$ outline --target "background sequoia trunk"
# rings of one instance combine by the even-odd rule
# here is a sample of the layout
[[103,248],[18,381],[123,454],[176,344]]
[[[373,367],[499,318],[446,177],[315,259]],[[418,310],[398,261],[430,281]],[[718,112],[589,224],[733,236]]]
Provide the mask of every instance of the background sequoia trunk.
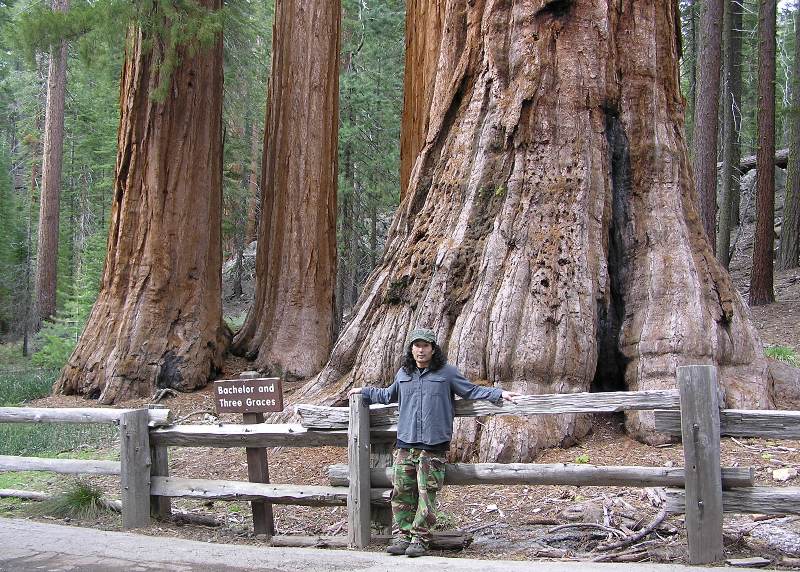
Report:
[[276,6],[272,69],[265,129],[265,144],[262,165],[262,204],[256,260],[257,283],[254,303],[242,328],[234,340],[234,351],[255,359],[255,367],[262,371],[290,377],[308,377],[318,372],[328,358],[334,335],[334,303],[336,256],[336,207],[338,108],[338,62],[341,7],[339,0],[278,0]]
[[[203,385],[220,366],[230,336],[221,315],[221,172],[222,52],[221,38],[211,48],[192,51],[187,47],[179,49],[179,65],[173,70],[165,100],[161,104],[150,97],[158,83],[158,71],[153,64],[164,56],[158,40],[148,52],[140,30],[130,31],[121,81],[121,114],[111,223],[101,290],[79,343],[55,385],[55,391],[82,394],[108,404],[150,393],[157,387],[192,389]],[[202,0],[201,5],[219,10],[222,0]]]
[[417,157],[426,141],[429,115],[439,54],[445,3],[440,0],[408,0],[406,4],[406,63],[404,74],[402,125],[400,148],[400,170],[401,200],[407,190],[412,168]]
[[[684,102],[678,85],[678,12],[673,3],[561,2],[480,1],[447,4],[426,142],[412,170],[410,183],[391,228],[384,259],[365,284],[361,300],[321,373],[303,388],[296,400],[339,403],[349,386],[390,383],[409,329],[416,325],[432,326],[451,361],[474,380],[526,393],[560,393],[609,389],[643,390],[675,387],[675,367],[687,363],[719,364],[724,404],[729,407],[769,408],[771,386],[761,346],[740,296],[713,256],[698,215],[682,127]],[[568,442],[588,431],[589,420],[575,414],[524,419],[495,416],[481,425],[472,420],[459,420],[452,455],[466,459],[477,451],[481,460],[529,460],[544,446]],[[655,441],[651,414],[631,413],[625,421],[632,436]]]

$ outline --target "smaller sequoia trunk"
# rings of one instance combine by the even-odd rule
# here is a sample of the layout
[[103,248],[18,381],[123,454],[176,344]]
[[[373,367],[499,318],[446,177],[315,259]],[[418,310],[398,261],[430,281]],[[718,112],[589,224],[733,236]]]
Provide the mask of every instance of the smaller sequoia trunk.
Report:
[[262,165],[262,204],[256,260],[257,281],[255,299],[244,325],[234,340],[234,351],[252,358],[259,370],[289,377],[308,377],[318,372],[328,357],[333,340],[336,255],[336,204],[338,113],[338,71],[340,4],[339,0],[278,0],[276,6],[272,71],[265,128],[265,143]]
[[[221,319],[221,179],[222,43],[220,38],[211,48],[183,47],[178,50],[179,65],[173,70],[164,102],[154,101],[151,96],[158,84],[156,64],[163,56],[162,45],[144,38],[141,31],[133,29],[129,34],[121,82],[121,113],[111,222],[101,290],[79,342],[54,388],[58,393],[79,394],[108,403],[151,394],[155,388],[193,389],[204,385],[221,366],[230,334]],[[214,10],[221,8],[221,0],[203,0],[200,4]]]
[[[677,365],[718,364],[724,404],[729,407],[770,408],[769,371],[744,303],[713,256],[698,213],[683,130],[683,101],[678,84],[678,13],[674,3],[601,1],[532,3],[478,0],[446,5],[425,143],[411,171],[409,187],[392,224],[384,258],[367,282],[352,319],[342,333],[324,370],[297,393],[295,400],[342,403],[348,387],[391,383],[409,330],[417,325],[432,327],[451,361],[474,381],[526,393],[586,392],[591,388],[640,390],[674,388]],[[469,460],[476,452],[481,461],[528,461],[544,446],[569,443],[590,429],[587,417],[569,414],[527,418],[496,416],[483,423],[459,418],[451,456]],[[636,437],[657,442],[651,414],[633,413],[627,416],[628,430]]]
[[[37,325],[43,320],[52,317],[56,312],[56,303],[60,204],[64,130],[64,113],[67,65],[67,42],[63,40],[58,44],[51,46],[49,60],[42,168],[42,186],[38,235],[36,283],[37,307]],[[54,0],[51,7],[55,11],[66,12],[69,8],[68,0]]]

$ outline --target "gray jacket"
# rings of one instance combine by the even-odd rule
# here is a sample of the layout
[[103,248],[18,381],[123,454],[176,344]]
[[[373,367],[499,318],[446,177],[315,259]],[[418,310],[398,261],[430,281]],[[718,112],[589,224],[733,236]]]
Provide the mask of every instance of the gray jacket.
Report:
[[436,371],[426,369],[421,372],[417,369],[410,375],[402,368],[397,372],[393,383],[387,388],[363,387],[362,394],[365,402],[386,404],[397,402],[399,406],[399,418],[396,438],[407,443],[421,443],[432,445],[448,442],[452,439],[454,412],[454,394],[466,399],[478,400],[484,399],[496,402],[502,400],[502,390],[498,388],[488,388],[475,385],[468,381],[455,366],[448,364]]

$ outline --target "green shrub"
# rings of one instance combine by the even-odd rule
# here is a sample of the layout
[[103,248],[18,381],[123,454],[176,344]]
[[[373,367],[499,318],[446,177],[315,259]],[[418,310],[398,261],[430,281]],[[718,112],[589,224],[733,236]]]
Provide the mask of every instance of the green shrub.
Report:
[[35,340],[36,350],[32,359],[33,363],[45,368],[61,369],[70,357],[85,326],[93,305],[98,295],[105,254],[106,236],[104,231],[98,231],[86,239],[81,270],[70,290],[67,294],[64,306],[51,321],[45,321]]
[[57,494],[52,498],[44,501],[36,507],[35,512],[39,514],[52,516],[58,518],[89,519],[95,518],[104,512],[111,512],[103,502],[103,492],[98,488],[83,480],[76,480],[69,484],[65,491]]
[[766,357],[782,361],[795,367],[800,367],[800,359],[794,349],[784,346],[767,346],[764,351]]

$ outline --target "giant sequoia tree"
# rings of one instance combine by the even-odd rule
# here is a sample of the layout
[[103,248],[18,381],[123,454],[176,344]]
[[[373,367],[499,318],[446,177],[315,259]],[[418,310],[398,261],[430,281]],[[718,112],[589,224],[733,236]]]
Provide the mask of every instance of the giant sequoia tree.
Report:
[[[121,111],[113,203],[106,258],[100,293],[81,338],[55,386],[56,391],[81,394],[108,403],[151,393],[156,386],[190,389],[203,385],[221,364],[229,336],[221,315],[221,246],[220,239],[221,179],[222,43],[217,33],[210,48],[190,41],[172,53],[171,38],[153,36],[136,27],[129,32],[120,90]],[[200,6],[213,10],[221,8],[221,0],[200,0]],[[157,24],[166,22],[165,14],[149,14]],[[157,91],[163,93],[163,101],[152,97]]]
[[257,281],[255,299],[244,325],[234,341],[234,350],[254,359],[257,368],[271,373],[302,377],[313,375],[324,365],[333,342],[334,292],[336,260],[335,222],[336,206],[338,103],[338,70],[340,2],[336,0],[278,0],[276,5],[272,63],[261,179],[261,213],[256,260]]
[[[637,390],[675,387],[675,367],[689,363],[717,364],[724,403],[730,407],[770,408],[769,374],[744,303],[713,256],[698,214],[682,125],[684,104],[679,88],[677,63],[680,50],[676,6],[668,2],[501,2],[478,0],[470,3],[447,3],[437,59],[407,59],[410,66],[429,61],[436,71],[426,139],[411,171],[409,185],[393,222],[383,261],[368,279],[352,319],[342,333],[325,368],[303,388],[298,399],[339,404],[349,386],[390,383],[409,329],[420,324],[434,329],[450,360],[470,377],[526,393],[572,392],[611,388]],[[526,460],[544,446],[565,442],[588,431],[588,419],[575,415],[530,418],[495,417],[482,424],[460,419],[453,454],[464,459],[477,450],[481,459]],[[626,425],[634,436],[655,440],[650,415],[631,412]]]

